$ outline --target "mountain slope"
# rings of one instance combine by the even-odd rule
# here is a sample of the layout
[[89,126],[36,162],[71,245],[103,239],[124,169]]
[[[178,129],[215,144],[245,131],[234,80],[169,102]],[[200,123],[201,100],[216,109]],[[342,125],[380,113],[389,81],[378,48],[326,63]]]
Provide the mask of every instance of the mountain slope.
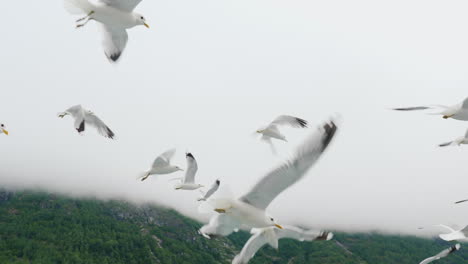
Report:
[[[137,206],[121,201],[101,201],[90,199],[74,199],[47,193],[28,191],[14,192],[0,191],[0,263],[83,263],[116,264],[159,263],[163,264],[230,263],[234,255],[238,253],[250,235],[244,232],[237,233],[226,238],[206,239],[196,232],[201,224],[172,210],[148,205]],[[388,236],[376,234],[349,234],[337,233],[336,240],[324,242],[299,242],[291,240],[280,240],[280,248],[278,252],[272,248],[264,247],[250,263],[254,264],[267,263],[287,263],[354,264],[417,263],[427,257],[435,254],[450,244],[437,240],[429,240],[412,237]],[[468,263],[468,256],[463,250],[437,263]]]

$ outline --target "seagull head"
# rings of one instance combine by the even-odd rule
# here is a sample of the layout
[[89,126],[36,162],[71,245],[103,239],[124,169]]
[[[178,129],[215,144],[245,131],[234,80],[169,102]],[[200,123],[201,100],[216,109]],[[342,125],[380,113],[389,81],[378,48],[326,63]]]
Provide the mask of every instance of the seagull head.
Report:
[[134,15],[137,25],[144,25],[145,27],[149,28],[149,26],[146,22],[145,17],[140,14],[134,13]]
[[283,227],[282,226],[277,224],[274,219],[273,217],[266,215],[266,222],[267,222],[269,226],[273,226],[279,228],[279,229],[283,229]]
[[5,133],[3,134],[9,135],[9,133],[6,129],[4,124],[2,124],[4,123],[0,124],[0,133]]

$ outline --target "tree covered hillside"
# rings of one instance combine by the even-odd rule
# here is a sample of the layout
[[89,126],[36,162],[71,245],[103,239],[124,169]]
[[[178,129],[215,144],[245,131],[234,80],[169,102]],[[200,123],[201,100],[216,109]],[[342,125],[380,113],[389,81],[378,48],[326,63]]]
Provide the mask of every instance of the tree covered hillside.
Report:
[[[158,263],[165,264],[230,263],[234,255],[238,253],[249,236],[246,232],[240,232],[225,238],[206,239],[197,233],[201,224],[172,210],[149,205],[138,206],[122,201],[102,201],[90,199],[75,199],[48,193],[29,191],[14,192],[0,191],[0,263],[56,263],[117,264]],[[334,240],[325,242],[301,242],[290,240],[281,240],[279,251],[265,246],[250,263],[254,264],[267,263],[283,263],[298,264],[309,263],[332,264],[371,264],[419,263],[422,259],[435,254],[450,244],[439,240],[429,240],[413,237],[391,236],[375,234],[351,234],[337,233]],[[442,264],[468,263],[468,251],[462,247],[460,251],[438,262]]]

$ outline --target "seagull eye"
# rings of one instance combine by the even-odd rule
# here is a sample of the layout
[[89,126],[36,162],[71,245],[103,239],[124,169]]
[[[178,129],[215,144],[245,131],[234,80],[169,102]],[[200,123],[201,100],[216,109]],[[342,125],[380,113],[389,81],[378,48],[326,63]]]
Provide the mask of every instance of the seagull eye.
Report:
[[4,127],[4,124],[1,124],[1,127]]
[[141,19],[144,20],[144,18],[145,17],[141,16]]
[[269,219],[272,221],[274,221],[274,219],[272,218]]

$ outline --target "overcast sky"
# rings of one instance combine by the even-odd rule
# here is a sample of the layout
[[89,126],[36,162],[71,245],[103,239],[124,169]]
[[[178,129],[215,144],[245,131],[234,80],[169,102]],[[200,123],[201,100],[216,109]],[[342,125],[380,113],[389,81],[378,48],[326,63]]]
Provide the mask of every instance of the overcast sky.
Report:
[[[0,185],[8,187],[38,187],[75,195],[95,195],[102,198],[123,197],[131,200],[155,202],[174,207],[186,214],[197,217],[197,192],[174,191],[168,179],[181,173],[141,182],[135,180],[138,174],[149,167],[155,157],[170,147],[179,148],[173,163],[185,167],[184,151],[190,150],[199,162],[198,179],[209,186],[217,177],[240,196],[266,172],[284,159],[309,131],[285,130],[290,143],[276,142],[281,155],[274,157],[267,146],[251,136],[256,129],[280,114],[291,114],[307,119],[313,127],[337,112],[341,114],[340,132],[324,156],[302,181],[279,196],[268,209],[279,223],[293,223],[346,230],[383,230],[418,234],[417,227],[442,223],[462,226],[468,223],[468,204],[453,205],[454,201],[468,197],[468,147],[438,148],[438,144],[465,134],[468,123],[419,113],[391,112],[390,107],[437,103],[454,105],[468,96],[468,21],[466,1],[404,0],[387,1],[215,0],[142,1],[136,10],[145,16],[151,28],[137,27],[129,30],[129,43],[119,63],[112,66],[104,56],[95,22],[79,30],[73,28],[75,19],[64,10],[60,0],[25,2],[9,0],[7,10],[0,18],[1,47],[0,52],[0,120],[7,125],[11,136],[0,135]],[[118,137],[116,141],[105,139],[91,129],[82,137],[75,132],[71,118],[58,119],[56,114],[75,104],[80,104],[92,110],[108,124]]]

